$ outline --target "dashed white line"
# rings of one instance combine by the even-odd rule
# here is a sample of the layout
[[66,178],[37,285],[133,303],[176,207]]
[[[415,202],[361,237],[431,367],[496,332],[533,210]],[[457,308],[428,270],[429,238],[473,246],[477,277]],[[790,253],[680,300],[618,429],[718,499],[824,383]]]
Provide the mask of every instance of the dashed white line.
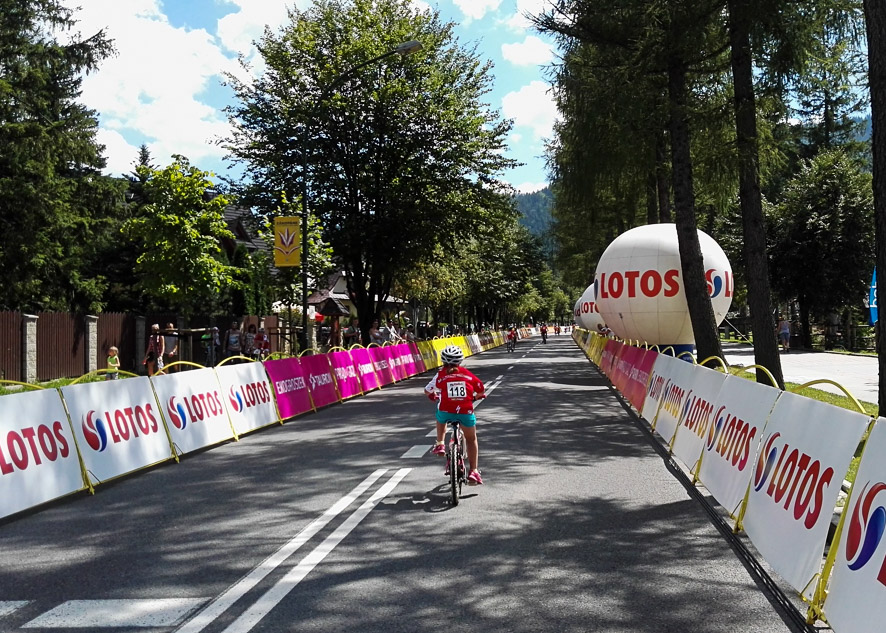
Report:
[[208,597],[194,599],[119,599],[97,600],[74,600],[68,601],[44,613],[35,619],[25,624],[21,628],[78,628],[143,627],[148,628],[172,626],[176,625],[190,613],[208,600]]
[[5,616],[10,614],[29,603],[29,601],[0,601],[0,617]]
[[426,444],[422,445],[416,445],[411,448],[404,453],[401,457],[401,459],[414,459],[423,457],[425,453],[427,453],[430,447]]
[[247,610],[226,628],[222,633],[247,633],[297,586],[317,564],[321,562],[369,513],[381,499],[388,495],[412,469],[400,469],[374,494],[355,511],[331,534]]

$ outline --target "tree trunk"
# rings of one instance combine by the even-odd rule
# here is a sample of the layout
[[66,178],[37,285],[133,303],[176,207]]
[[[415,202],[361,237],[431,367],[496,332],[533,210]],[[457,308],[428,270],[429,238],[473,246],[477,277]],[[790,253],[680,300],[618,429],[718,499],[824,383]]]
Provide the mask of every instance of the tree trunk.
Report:
[[650,172],[647,177],[646,190],[646,194],[647,224],[653,224],[658,222],[658,211],[657,188],[656,176],[654,172]]
[[[869,80],[871,101],[872,119],[873,189],[875,213],[875,236],[876,268],[880,271],[879,278],[883,280],[886,269],[886,4],[881,0],[864,0],[863,4],[865,13],[868,48]],[[880,411],[886,410],[886,356],[878,350],[879,381],[878,400]],[[877,341],[883,341],[886,334],[882,319],[878,319],[876,326]],[[877,289],[877,305],[882,306],[880,289],[886,285],[878,280]]]
[[810,312],[807,301],[801,296],[798,300],[800,314],[802,339],[804,347],[808,349],[812,348],[811,326],[810,319]]
[[[736,130],[739,159],[739,194],[742,213],[744,242],[743,247],[748,288],[748,302],[751,312],[755,362],[770,371],[781,389],[785,387],[776,338],[773,334],[775,326],[772,310],[765,236],[759,178],[755,101],[749,31],[750,18],[747,0],[729,0],[731,59],[734,89]],[[769,380],[765,373],[757,370],[757,381],[768,384]]]
[[723,357],[711,302],[706,283],[704,265],[696,223],[689,126],[686,105],[687,94],[685,65],[679,60],[672,60],[669,69],[669,92],[672,171],[676,224],[684,287],[698,355],[700,359],[716,356]]
[[658,138],[656,146],[656,172],[658,199],[659,215],[659,223],[671,223],[670,189],[667,176],[668,172],[667,165],[667,139],[666,134],[663,130]]

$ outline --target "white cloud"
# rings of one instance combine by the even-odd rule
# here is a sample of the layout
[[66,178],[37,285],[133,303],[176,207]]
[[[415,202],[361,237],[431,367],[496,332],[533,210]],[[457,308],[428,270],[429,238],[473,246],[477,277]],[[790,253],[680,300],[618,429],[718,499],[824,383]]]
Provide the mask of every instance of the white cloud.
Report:
[[533,35],[528,35],[522,43],[510,44],[503,44],[501,48],[504,59],[518,66],[524,66],[541,65],[549,63],[553,58],[553,49],[552,45]]
[[466,18],[465,23],[469,23],[472,20],[481,20],[487,13],[496,11],[501,3],[501,0],[453,0],[453,2],[461,11]]
[[[84,77],[82,102],[99,112],[105,131],[101,137],[106,146],[110,173],[118,173],[121,162],[127,171],[136,155],[131,144],[122,141],[129,132],[146,139],[157,164],[167,164],[172,153],[186,154],[199,168],[200,159],[220,159],[224,151],[210,142],[216,137],[227,135],[229,128],[223,112],[207,104],[201,95],[208,88],[218,86],[223,72],[237,70],[236,61],[224,54],[215,37],[203,29],[174,28],[161,11],[161,4],[156,0],[89,0],[77,14],[80,30],[86,37],[103,28],[117,49],[117,55],[102,62],[98,71]],[[127,156],[119,156],[115,152],[126,152]]]
[[105,150],[104,154],[107,160],[106,173],[114,176],[118,176],[132,172],[138,155],[138,148],[130,144],[119,132],[100,128],[97,132],[96,137],[98,143],[105,145]]
[[521,193],[532,193],[538,191],[547,187],[549,183],[545,182],[537,183],[529,182],[525,182],[518,185],[515,185],[514,188]]
[[515,127],[526,127],[531,129],[535,141],[551,137],[553,124],[557,114],[556,107],[548,85],[542,81],[533,81],[514,92],[509,93],[502,98],[502,111],[505,118],[514,119]]
[[526,14],[533,15],[537,15],[543,12],[546,8],[550,6],[550,0],[516,0],[516,6],[517,10],[506,22],[507,26],[513,30],[519,32],[523,32],[532,27],[530,21],[523,16]]
[[229,51],[236,53],[242,53],[248,59],[253,59],[257,52],[252,42],[260,39],[264,32],[266,25],[270,25],[274,32],[287,21],[287,7],[294,5],[306,6],[311,3],[304,0],[294,3],[287,0],[224,0],[229,4],[235,5],[238,10],[225,16],[218,20],[217,32],[222,45]]

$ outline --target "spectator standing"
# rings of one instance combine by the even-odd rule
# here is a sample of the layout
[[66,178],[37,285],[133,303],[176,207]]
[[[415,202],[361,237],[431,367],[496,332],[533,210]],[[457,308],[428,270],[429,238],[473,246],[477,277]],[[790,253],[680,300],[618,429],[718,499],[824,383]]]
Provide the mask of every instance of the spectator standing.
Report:
[[254,354],[255,346],[255,341],[257,334],[257,328],[255,324],[250,324],[247,329],[246,333],[243,336],[243,349],[242,354],[251,358]]
[[780,317],[777,328],[777,333],[778,339],[782,346],[783,351],[790,352],[791,323],[784,317]]
[[152,376],[157,372],[163,369],[164,365],[165,339],[161,334],[159,324],[152,324],[151,329],[151,333],[148,340],[148,344],[143,362],[147,369],[148,376]]
[[[165,367],[178,360],[178,349],[179,337],[172,323],[167,323],[166,330],[164,334],[165,358]],[[168,371],[175,371],[177,368],[172,368]]]
[[361,342],[361,332],[359,326],[359,320],[355,317],[350,320],[349,326],[345,329],[343,334],[344,340],[344,347],[349,348],[353,345]]
[[213,327],[201,336],[201,341],[203,345],[205,356],[205,367],[211,367],[215,366],[218,360],[221,344],[218,327]]
[[226,358],[237,356],[242,354],[244,350],[244,336],[237,321],[233,321],[230,328],[226,331],[222,339],[222,346],[223,356]]
[[381,345],[385,342],[385,338],[383,333],[379,328],[379,320],[374,320],[370,328],[369,333],[370,339],[370,343],[376,343],[377,345]]
[[106,380],[115,380],[119,378],[120,361],[118,353],[118,348],[115,346],[111,346],[108,351],[107,364]]
[[411,324],[407,326],[403,337],[406,342],[416,342],[416,337],[414,329],[414,326]]

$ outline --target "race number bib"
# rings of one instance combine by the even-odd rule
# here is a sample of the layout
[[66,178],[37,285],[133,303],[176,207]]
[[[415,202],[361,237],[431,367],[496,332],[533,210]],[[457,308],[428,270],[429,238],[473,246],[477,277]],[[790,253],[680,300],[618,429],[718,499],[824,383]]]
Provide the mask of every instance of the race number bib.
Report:
[[448,398],[452,400],[462,400],[467,399],[467,384],[464,382],[451,382],[446,384]]

